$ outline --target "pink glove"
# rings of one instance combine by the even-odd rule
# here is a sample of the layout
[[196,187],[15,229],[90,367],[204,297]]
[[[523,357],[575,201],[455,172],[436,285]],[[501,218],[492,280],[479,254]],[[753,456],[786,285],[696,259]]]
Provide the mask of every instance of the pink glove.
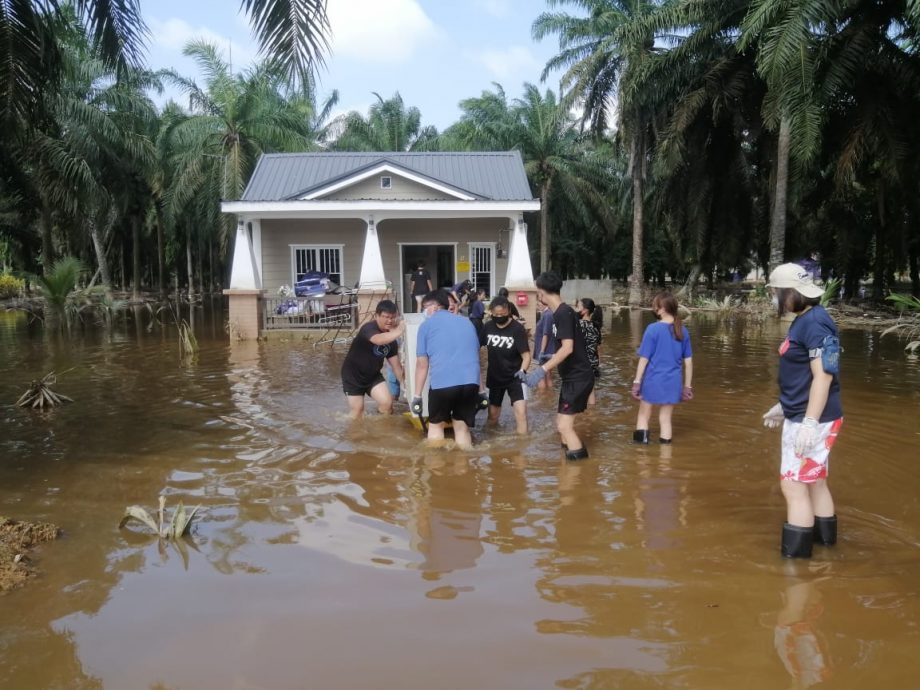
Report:
[[681,397],[681,401],[685,402],[692,400],[694,396],[693,392],[693,388],[689,386],[684,386],[682,390]]
[[632,397],[636,400],[641,400],[641,392],[640,394],[641,386],[641,382],[633,382],[631,392]]

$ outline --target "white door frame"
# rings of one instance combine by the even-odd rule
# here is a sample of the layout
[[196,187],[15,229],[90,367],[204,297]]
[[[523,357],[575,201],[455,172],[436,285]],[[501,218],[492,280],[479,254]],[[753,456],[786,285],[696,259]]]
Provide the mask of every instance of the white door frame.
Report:
[[404,278],[403,251],[404,246],[453,246],[453,263],[455,270],[455,281],[457,277],[456,274],[457,250],[458,242],[397,242],[399,261],[399,298],[400,312],[404,311],[401,305],[405,305],[405,290],[406,286],[403,283]]

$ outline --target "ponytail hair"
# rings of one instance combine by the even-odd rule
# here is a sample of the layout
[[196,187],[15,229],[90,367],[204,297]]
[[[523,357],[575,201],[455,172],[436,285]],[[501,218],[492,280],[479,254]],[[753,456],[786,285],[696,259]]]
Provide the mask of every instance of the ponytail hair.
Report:
[[588,313],[592,322],[598,331],[599,336],[601,335],[603,327],[603,313],[602,308],[598,307],[593,299],[589,298],[581,298],[578,300]]
[[682,321],[679,316],[677,299],[670,291],[664,291],[659,293],[653,298],[652,305],[653,310],[661,309],[674,318],[673,327],[673,335],[676,341],[683,341],[683,330]]

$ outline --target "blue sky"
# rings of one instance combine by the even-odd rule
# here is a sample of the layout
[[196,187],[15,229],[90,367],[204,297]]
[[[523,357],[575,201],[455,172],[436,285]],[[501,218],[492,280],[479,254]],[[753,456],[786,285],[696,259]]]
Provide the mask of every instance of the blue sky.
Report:
[[[501,83],[510,98],[521,96],[524,81],[538,83],[544,64],[559,48],[555,37],[536,42],[531,39],[531,22],[547,8],[544,0],[329,0],[329,13],[332,26],[332,49],[319,76],[320,99],[337,88],[341,97],[336,112],[355,110],[364,113],[375,100],[373,91],[388,99],[398,90],[407,104],[421,109],[423,123],[443,129],[459,117],[458,101],[492,88],[492,82]],[[185,42],[201,36],[221,46],[237,71],[253,61],[258,53],[245,16],[236,13],[240,3],[236,0],[141,0],[143,15],[151,31],[148,46],[148,64],[153,68],[171,67],[201,83],[195,64],[181,54]],[[540,87],[557,89],[558,75],[554,75]]]

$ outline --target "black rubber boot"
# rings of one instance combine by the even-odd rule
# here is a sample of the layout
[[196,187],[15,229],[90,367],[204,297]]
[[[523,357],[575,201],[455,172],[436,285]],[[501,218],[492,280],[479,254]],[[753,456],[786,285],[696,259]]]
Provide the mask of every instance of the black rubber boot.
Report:
[[816,517],[813,532],[813,543],[828,546],[834,545],[837,540],[837,515],[829,517]]
[[659,443],[662,444],[667,445],[672,444],[672,439],[668,438],[669,439],[663,438],[659,438]]
[[586,446],[576,450],[567,450],[565,454],[566,459],[571,461],[575,461],[589,458],[589,455]]
[[786,558],[809,558],[812,556],[813,534],[813,527],[805,527],[792,525],[784,522],[782,534],[782,543],[781,548],[782,556]]
[[633,443],[649,445],[649,430],[635,430],[633,436]]

